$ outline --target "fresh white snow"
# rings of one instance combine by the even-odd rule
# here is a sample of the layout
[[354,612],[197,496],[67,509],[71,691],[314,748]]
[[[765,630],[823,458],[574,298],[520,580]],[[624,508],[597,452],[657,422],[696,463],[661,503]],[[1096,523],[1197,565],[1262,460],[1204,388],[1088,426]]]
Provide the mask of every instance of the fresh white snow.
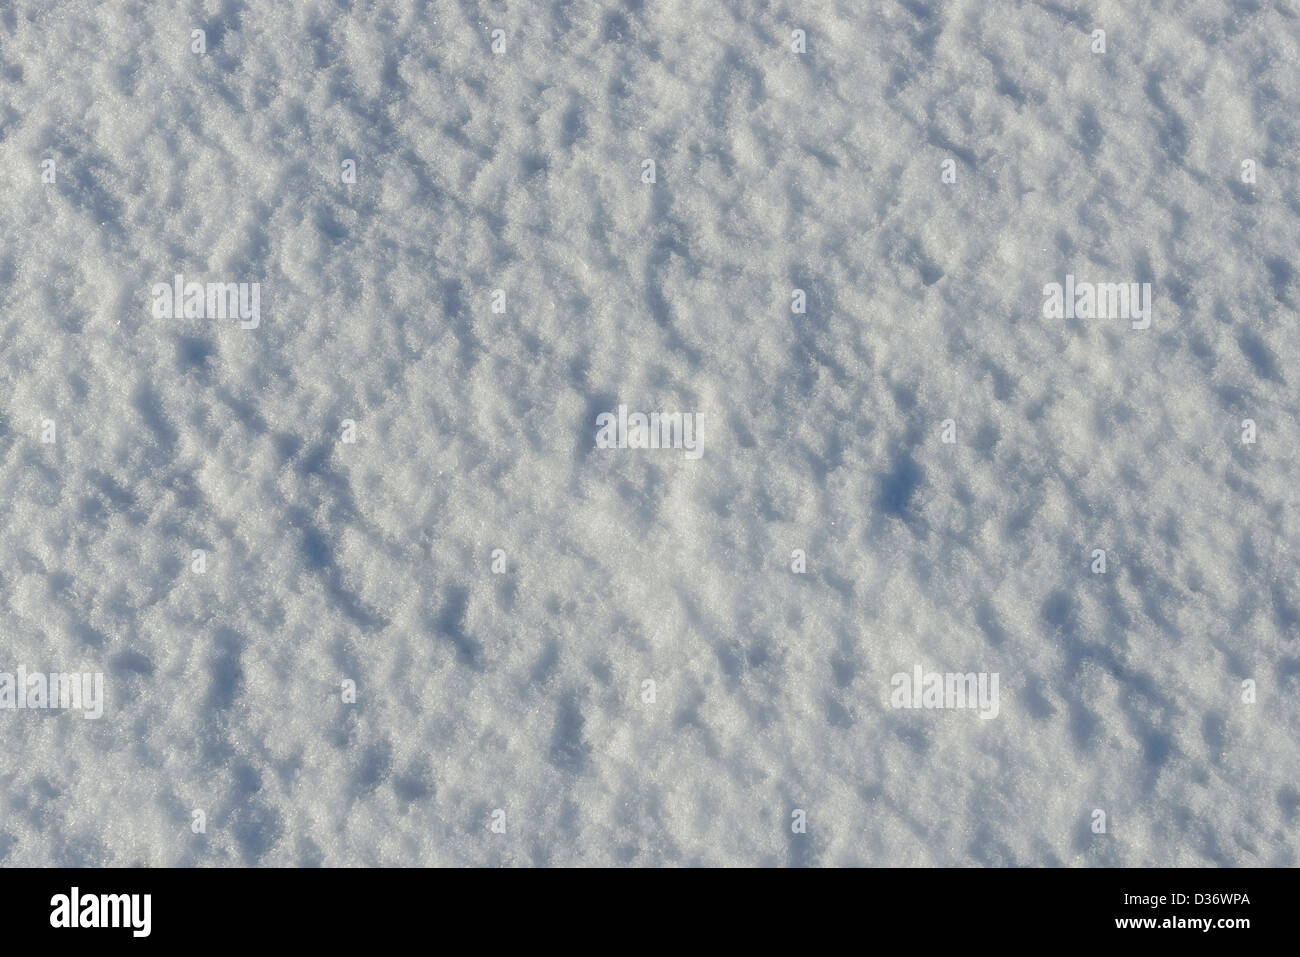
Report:
[[[0,704],[0,865],[1295,865],[1300,862],[1300,594],[1297,589],[1300,297],[1300,5],[1294,0],[822,0],[818,2],[366,0],[11,0],[0,17],[0,673],[103,674],[103,717]],[[1149,283],[1150,327],[1120,316],[1047,317],[1045,286]],[[998,709],[893,706],[893,676],[998,674]],[[598,416],[698,415],[700,448],[597,447]],[[155,314],[154,286],[182,282],[258,285],[259,323],[208,311]]]

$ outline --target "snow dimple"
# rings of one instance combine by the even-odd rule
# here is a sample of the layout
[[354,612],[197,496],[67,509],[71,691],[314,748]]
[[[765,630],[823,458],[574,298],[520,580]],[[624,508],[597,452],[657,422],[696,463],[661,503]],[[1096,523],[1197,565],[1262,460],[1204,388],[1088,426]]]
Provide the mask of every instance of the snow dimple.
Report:
[[913,498],[923,479],[923,471],[910,456],[904,454],[899,456],[892,466],[882,477],[880,485],[878,504],[885,513],[901,518],[907,518]]

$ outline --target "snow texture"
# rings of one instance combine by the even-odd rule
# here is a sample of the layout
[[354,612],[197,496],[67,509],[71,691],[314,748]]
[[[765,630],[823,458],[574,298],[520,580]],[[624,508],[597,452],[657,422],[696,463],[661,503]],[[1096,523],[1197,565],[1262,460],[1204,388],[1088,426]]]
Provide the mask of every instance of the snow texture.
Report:
[[[1294,0],[815,0],[511,0],[6,1],[0,22],[0,672],[103,672],[106,703],[98,721],[66,709],[0,708],[0,864],[23,865],[1295,865],[1300,862],[1300,601],[1296,581],[1300,273],[1300,5]],[[1000,712],[893,707],[893,675],[925,671],[999,674]],[[598,415],[628,411],[701,413],[703,451],[596,447]],[[1045,317],[1046,285],[1077,281],[1151,284],[1152,320]],[[260,283],[260,322],[155,316],[155,284]]]

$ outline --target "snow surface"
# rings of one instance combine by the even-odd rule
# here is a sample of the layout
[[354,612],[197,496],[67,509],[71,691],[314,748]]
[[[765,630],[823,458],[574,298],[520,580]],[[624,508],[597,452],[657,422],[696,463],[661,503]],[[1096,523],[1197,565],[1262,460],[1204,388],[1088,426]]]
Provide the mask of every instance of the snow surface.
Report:
[[[849,865],[1294,865],[1300,862],[1300,598],[1296,584],[1300,266],[1300,6],[1296,0],[629,2],[11,0],[0,11],[0,670],[104,672],[105,716],[0,709],[0,863],[7,865]],[[262,323],[153,317],[151,287],[180,273],[199,282],[260,282]],[[1153,324],[1043,317],[1044,285],[1079,280],[1152,283]],[[890,676],[913,669],[1000,674],[1000,712],[893,709]],[[597,415],[628,409],[703,413],[703,452],[595,448]]]

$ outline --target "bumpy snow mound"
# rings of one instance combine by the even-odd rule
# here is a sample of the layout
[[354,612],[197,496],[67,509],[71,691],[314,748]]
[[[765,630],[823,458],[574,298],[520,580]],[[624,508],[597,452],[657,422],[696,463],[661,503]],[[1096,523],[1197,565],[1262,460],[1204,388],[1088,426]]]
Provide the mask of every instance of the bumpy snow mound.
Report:
[[[1296,865],[1300,808],[1300,602],[1296,582],[1300,266],[1300,8],[1294,0],[767,2],[129,2],[12,0],[0,15],[0,672],[103,673],[104,716],[38,707],[0,709],[0,863],[11,865],[737,864]],[[896,708],[894,675],[923,671],[1000,675],[997,717],[970,709]],[[701,451],[596,447],[598,415],[626,411],[701,414]],[[259,283],[261,320],[156,317],[155,284]],[[1045,317],[1045,285],[1149,282],[1152,319]]]

